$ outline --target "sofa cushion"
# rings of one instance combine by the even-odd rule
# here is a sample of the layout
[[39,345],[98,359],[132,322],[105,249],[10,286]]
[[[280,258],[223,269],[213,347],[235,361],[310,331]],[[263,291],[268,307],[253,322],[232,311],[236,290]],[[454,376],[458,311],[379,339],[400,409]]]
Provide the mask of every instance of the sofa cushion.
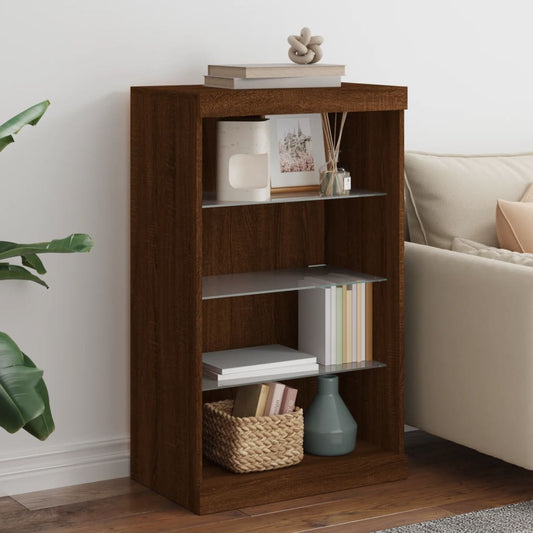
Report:
[[533,154],[497,155],[443,155],[418,152],[406,152],[405,157],[406,191],[406,212],[410,238],[412,242],[450,249],[455,236],[459,236],[494,247],[498,246],[495,218],[494,214],[498,199],[516,201],[521,198],[529,184],[533,183]]
[[513,202],[502,200],[497,201],[496,221],[497,233],[500,247],[517,252],[526,252],[533,253],[533,203]]
[[533,252],[533,185],[531,185],[519,202],[511,202],[503,200],[498,200],[496,215],[496,227],[500,247],[517,252]]
[[481,243],[462,238],[456,237],[452,243],[452,250],[459,252],[486,258],[498,260],[521,265],[533,267],[533,253],[523,253],[510,251],[506,249],[491,247]]

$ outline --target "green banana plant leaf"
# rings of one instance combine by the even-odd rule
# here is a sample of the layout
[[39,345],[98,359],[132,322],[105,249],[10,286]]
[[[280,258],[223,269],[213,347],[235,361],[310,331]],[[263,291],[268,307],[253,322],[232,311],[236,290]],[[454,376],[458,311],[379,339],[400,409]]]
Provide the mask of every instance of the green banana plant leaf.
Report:
[[28,124],[31,125],[36,125],[43,115],[50,104],[49,100],[46,100],[27,109],[9,120],[0,126],[0,151],[2,151],[6,146],[14,141],[13,135],[19,132],[22,127]]
[[[55,430],[55,425],[51,411],[48,391],[45,383],[41,376],[35,387],[37,392],[43,401],[44,403],[44,411],[38,416],[26,423],[23,427],[24,430],[40,440],[44,440]],[[33,362],[27,355],[23,353],[25,366],[29,368],[36,368],[36,366]]]
[[[58,239],[47,242],[28,244],[20,244],[4,241],[0,241],[0,260],[2,260],[18,256],[21,256],[27,260],[36,254],[43,253],[62,253],[89,252],[93,245],[92,238],[86,234],[73,234],[63,239]],[[28,263],[26,266],[33,266]]]
[[18,280],[31,281],[40,284],[46,288],[50,288],[49,287],[46,282],[33,274],[29,271],[23,267],[16,265],[12,265],[8,263],[0,263],[0,280]]
[[28,431],[39,439],[43,440],[55,429],[50,409],[48,393],[42,377],[43,371],[36,368],[32,361],[26,356],[22,352],[16,344],[7,334],[0,332],[0,426],[12,433],[28,426]]
[[21,257],[23,265],[34,269],[37,273],[41,274],[45,274],[46,270],[42,262],[37,254],[28,254]]

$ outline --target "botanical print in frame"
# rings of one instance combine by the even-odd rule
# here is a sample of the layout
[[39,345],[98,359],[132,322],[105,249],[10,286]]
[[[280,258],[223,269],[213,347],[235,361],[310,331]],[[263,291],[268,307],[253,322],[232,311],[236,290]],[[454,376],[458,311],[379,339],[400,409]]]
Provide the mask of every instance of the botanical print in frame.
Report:
[[270,135],[271,139],[270,158],[271,187],[273,192],[295,188],[311,190],[318,188],[319,184],[320,168],[325,165],[325,156],[324,141],[321,118],[320,114],[304,114],[300,115],[270,115]]

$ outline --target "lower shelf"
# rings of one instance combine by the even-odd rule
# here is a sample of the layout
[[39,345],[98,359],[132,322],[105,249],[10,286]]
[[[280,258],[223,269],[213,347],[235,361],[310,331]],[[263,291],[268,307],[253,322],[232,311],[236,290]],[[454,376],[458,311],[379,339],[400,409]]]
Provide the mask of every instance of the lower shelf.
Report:
[[386,367],[386,364],[373,360],[370,361],[366,361],[333,365],[319,365],[318,372],[286,374],[276,374],[266,375],[254,378],[247,378],[224,381],[220,383],[213,379],[206,378],[202,378],[202,391],[208,391],[234,387],[236,386],[275,380],[286,380],[301,377],[307,377],[319,375],[333,374]]
[[202,514],[243,507],[243,502],[248,506],[336,491],[407,478],[407,459],[404,453],[398,453],[387,451],[365,441],[359,441],[353,453],[337,457],[322,457],[306,455],[301,463],[287,468],[263,472],[243,474],[234,474],[204,459],[203,476],[200,491],[200,507],[198,511]]

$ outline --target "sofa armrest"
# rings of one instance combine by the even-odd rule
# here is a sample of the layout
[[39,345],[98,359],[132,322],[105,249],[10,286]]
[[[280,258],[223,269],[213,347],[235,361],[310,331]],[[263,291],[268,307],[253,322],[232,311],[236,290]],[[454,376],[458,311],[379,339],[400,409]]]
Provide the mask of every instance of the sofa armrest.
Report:
[[429,432],[533,470],[533,268],[411,243],[406,243],[405,252],[405,387],[406,423]]

